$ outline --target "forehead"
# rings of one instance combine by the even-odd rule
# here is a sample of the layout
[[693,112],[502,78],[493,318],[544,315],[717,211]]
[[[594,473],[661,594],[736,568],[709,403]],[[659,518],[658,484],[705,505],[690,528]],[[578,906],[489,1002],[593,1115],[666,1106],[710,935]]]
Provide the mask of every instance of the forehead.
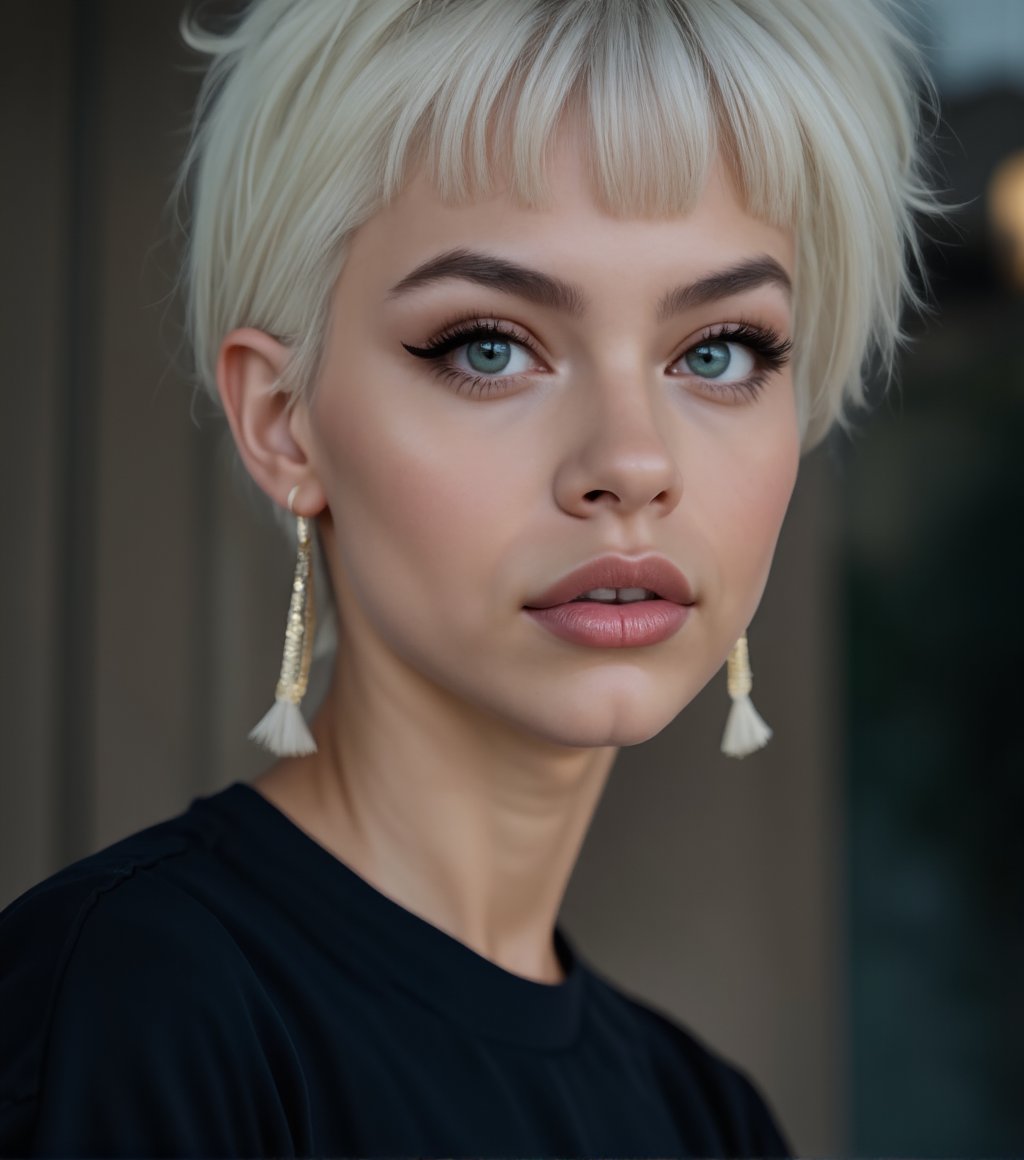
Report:
[[698,274],[765,254],[779,263],[792,277],[795,257],[793,231],[756,218],[747,211],[726,166],[717,158],[710,165],[703,188],[687,211],[660,216],[611,212],[601,204],[595,190],[589,158],[574,134],[564,131],[550,149],[546,175],[547,196],[541,204],[528,205],[515,197],[507,184],[483,196],[457,201],[444,198],[422,166],[397,196],[354,233],[346,264],[371,265],[400,277],[428,257],[463,247],[484,250],[579,279],[615,282],[622,289],[648,279],[678,281],[681,275]]

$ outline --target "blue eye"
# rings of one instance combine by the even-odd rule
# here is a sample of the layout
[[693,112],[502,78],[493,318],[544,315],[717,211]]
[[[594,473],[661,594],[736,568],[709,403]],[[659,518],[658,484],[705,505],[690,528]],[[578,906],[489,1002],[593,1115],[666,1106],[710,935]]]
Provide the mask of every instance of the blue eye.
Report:
[[[741,344],[716,340],[703,342],[687,351],[684,357],[684,361],[691,372],[701,378],[733,382],[748,377],[754,368],[755,362],[749,350]],[[725,372],[731,372],[727,378]]]
[[481,396],[513,385],[517,378],[538,369],[528,341],[503,325],[489,320],[464,324],[455,324],[454,328],[437,336],[425,347],[419,348],[403,342],[404,349],[418,358],[436,361],[438,373],[447,378],[462,381],[466,386],[466,392]]
[[479,373],[496,374],[505,370],[511,360],[512,346],[508,341],[492,339],[484,339],[468,343],[465,348],[466,359],[471,368]]

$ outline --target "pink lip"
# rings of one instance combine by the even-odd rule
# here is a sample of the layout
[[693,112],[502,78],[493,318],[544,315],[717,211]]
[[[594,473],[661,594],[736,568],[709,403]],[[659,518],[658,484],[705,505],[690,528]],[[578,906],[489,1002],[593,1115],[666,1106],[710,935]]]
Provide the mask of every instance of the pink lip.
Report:
[[544,609],[567,603],[589,591],[599,588],[644,588],[654,592],[664,600],[680,605],[692,605],[694,601],[691,588],[684,574],[663,556],[653,555],[640,558],[607,555],[577,567],[538,596],[528,601],[526,609]]
[[[673,635],[684,624],[695,601],[686,577],[664,557],[653,556],[637,559],[606,555],[574,570],[524,607],[530,616],[555,635],[570,642],[595,647],[635,647],[658,643]],[[593,601],[576,601],[576,597],[597,588],[644,588],[657,594],[658,598],[623,604],[610,604]]]
[[566,603],[543,609],[526,609],[528,614],[556,636],[576,644],[604,648],[637,647],[659,643],[673,635],[686,622],[692,606],[676,604],[668,599],[640,601],[628,604],[604,604],[592,601]]

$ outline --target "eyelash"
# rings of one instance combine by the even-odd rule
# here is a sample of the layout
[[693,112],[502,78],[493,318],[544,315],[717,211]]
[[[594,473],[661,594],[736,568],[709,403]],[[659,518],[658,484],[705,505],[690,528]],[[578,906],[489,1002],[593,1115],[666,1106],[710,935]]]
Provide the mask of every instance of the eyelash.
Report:
[[455,382],[460,392],[483,397],[502,389],[522,376],[474,376],[440,360],[453,351],[481,339],[502,338],[525,348],[539,358],[528,337],[507,324],[500,324],[492,319],[458,319],[447,325],[422,348],[403,343],[404,349],[417,358],[433,360],[438,364],[432,369],[442,379]]
[[[509,325],[489,319],[459,319],[447,325],[422,348],[402,343],[403,348],[417,358],[435,361],[432,371],[444,380],[454,382],[459,392],[480,397],[500,392],[524,375],[498,376],[474,376],[441,360],[450,353],[477,340],[497,337],[519,345],[538,357],[528,337]],[[793,341],[783,338],[772,328],[742,321],[737,323],[710,326],[673,361],[673,365],[703,343],[718,341],[732,342],[744,346],[753,353],[759,365],[746,380],[716,384],[714,380],[697,377],[712,393],[738,401],[756,398],[771,374],[780,371],[789,361]]]

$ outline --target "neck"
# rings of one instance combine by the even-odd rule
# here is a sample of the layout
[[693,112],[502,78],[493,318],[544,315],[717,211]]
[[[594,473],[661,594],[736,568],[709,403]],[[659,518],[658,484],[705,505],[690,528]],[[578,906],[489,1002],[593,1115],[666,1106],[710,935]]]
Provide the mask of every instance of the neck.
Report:
[[572,749],[527,736],[425,681],[380,685],[347,672],[341,658],[333,682],[311,726],[319,751],[307,758],[283,758],[253,784],[312,837],[386,895],[505,969],[538,982],[559,982],[564,975],[554,950],[553,933],[565,889],[617,752],[613,747]]

